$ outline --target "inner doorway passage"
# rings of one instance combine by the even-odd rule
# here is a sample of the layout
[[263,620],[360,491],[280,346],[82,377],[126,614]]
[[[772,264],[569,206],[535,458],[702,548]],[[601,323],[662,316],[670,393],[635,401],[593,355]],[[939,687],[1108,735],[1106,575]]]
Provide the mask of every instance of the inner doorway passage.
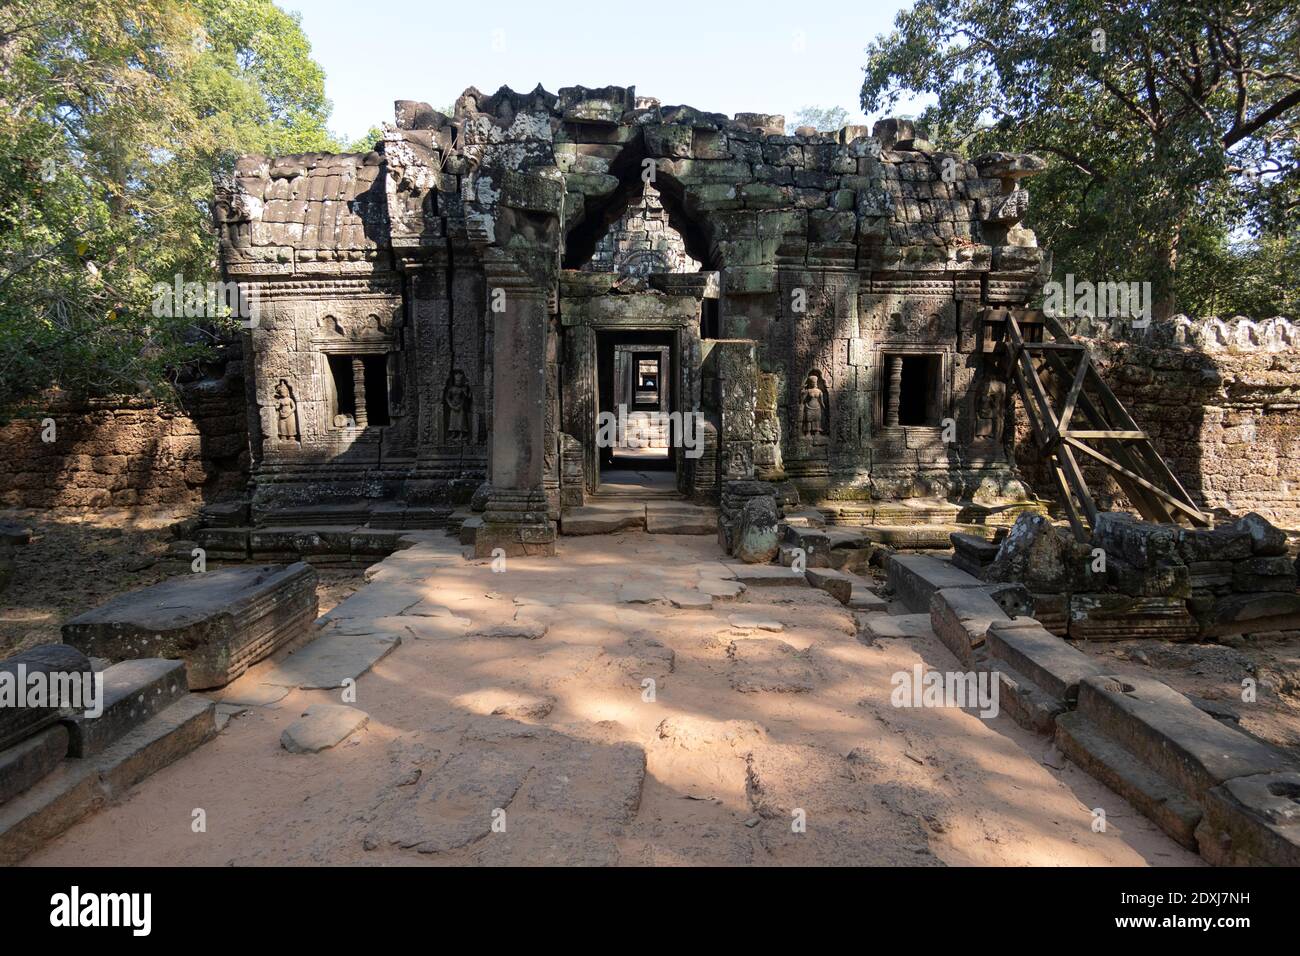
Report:
[[[674,331],[608,330],[598,333],[598,362],[597,443],[599,447],[602,483],[637,484],[634,472],[658,473],[658,483],[674,484],[675,458],[673,453],[674,437],[671,414],[676,408],[676,348]],[[642,476],[641,483],[656,483],[653,477]]]

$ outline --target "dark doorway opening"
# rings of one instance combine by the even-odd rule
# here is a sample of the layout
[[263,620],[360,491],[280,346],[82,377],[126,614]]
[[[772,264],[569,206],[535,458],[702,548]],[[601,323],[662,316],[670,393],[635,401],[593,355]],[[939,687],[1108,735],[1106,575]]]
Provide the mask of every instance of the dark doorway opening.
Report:
[[899,390],[899,424],[906,426],[938,426],[938,401],[940,378],[940,357],[936,355],[906,355],[902,357],[902,369]]
[[[678,408],[676,336],[675,331],[631,330],[598,330],[597,335],[597,419],[595,431],[599,453],[602,482],[673,484],[676,464],[675,447],[678,443],[672,413]],[[638,480],[636,473],[661,473],[660,477],[642,475]]]

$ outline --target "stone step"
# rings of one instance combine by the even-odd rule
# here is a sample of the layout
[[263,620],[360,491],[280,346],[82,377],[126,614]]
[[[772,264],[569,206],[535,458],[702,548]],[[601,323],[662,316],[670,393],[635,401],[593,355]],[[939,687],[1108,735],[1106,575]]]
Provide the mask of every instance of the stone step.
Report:
[[1197,707],[1183,695],[1155,679],[1129,676],[1121,677],[1089,677],[1080,681],[1078,711],[1137,755],[1149,767],[1179,785],[1183,791],[1197,798],[1210,788],[1238,776],[1294,769],[1293,761],[1280,750],[1221,723]]
[[888,584],[893,594],[915,613],[929,612],[931,597],[939,590],[949,588],[976,588],[984,586],[984,582],[963,571],[953,567],[951,563],[929,555],[897,554],[890,557],[887,568]]
[[188,694],[125,734],[101,753],[83,760],[67,759],[34,786],[0,806],[0,865],[10,866],[17,863],[107,803],[122,797],[131,787],[209,740],[216,732],[216,704],[200,695]]
[[1204,804],[1204,814],[1196,830],[1197,843],[1201,853],[1210,863],[1223,866],[1300,866],[1300,815],[1297,811],[1297,802],[1300,798],[1300,773],[1284,772],[1236,778],[1210,790]]
[[791,569],[775,565],[749,564],[742,562],[723,562],[725,579],[738,581],[749,587],[776,586],[808,586],[804,573],[795,573]]
[[184,661],[157,659],[136,659],[114,664],[103,671],[102,713],[92,718],[80,711],[64,720],[69,733],[68,756],[84,758],[101,752],[132,729],[180,699],[188,692]]
[[718,526],[718,512],[716,508],[696,506],[686,502],[648,501],[646,505],[646,530],[650,533],[704,535],[716,535]]
[[25,791],[49,774],[64,760],[68,750],[68,731],[64,725],[56,725],[46,728],[10,747],[0,751],[0,805]]
[[929,612],[933,631],[966,668],[972,667],[977,648],[983,647],[988,629],[994,622],[1005,622],[1009,619],[996,602],[981,588],[942,588],[932,595]]
[[590,504],[580,507],[563,509],[560,520],[560,533],[567,535],[582,535],[607,534],[630,530],[645,530],[647,521],[645,504],[633,501],[615,502],[592,499]]
[[1060,750],[1075,764],[1127,800],[1177,842],[1192,850],[1196,849],[1195,830],[1202,813],[1199,804],[1153,770],[1132,753],[1107,736],[1085,716],[1075,712],[1059,714],[1055,720],[1055,741]]

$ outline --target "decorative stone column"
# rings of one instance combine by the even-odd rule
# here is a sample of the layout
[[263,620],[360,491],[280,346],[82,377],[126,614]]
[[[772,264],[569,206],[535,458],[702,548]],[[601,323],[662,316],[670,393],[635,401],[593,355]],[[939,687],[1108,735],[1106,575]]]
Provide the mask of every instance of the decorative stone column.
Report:
[[885,400],[885,427],[893,428],[899,426],[899,417],[901,393],[902,357],[897,355],[888,355],[887,360],[887,376]]
[[358,428],[368,428],[368,414],[366,401],[365,369],[363,360],[359,357],[353,357],[351,362],[354,396],[354,413],[355,423]]
[[489,310],[494,302],[502,303],[503,311],[492,312],[493,418],[489,471],[492,490],[475,543],[477,557],[490,557],[498,547],[508,555],[554,555],[557,528],[547,515],[548,505],[544,487],[546,387],[549,315],[546,290],[539,287],[520,270],[500,261],[486,263]]

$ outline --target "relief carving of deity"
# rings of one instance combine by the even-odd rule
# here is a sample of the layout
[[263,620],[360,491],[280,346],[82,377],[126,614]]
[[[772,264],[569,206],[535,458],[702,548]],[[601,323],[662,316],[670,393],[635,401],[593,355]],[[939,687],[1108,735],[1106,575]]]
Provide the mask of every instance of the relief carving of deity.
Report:
[[298,441],[300,436],[296,403],[287,380],[281,379],[274,389],[275,406],[277,417],[277,436],[282,441]]
[[828,397],[819,374],[814,371],[807,378],[803,387],[800,399],[800,412],[799,417],[800,433],[805,437],[821,436],[827,434],[828,408]]
[[446,409],[446,442],[452,444],[465,444],[471,440],[471,421],[472,389],[467,383],[464,373],[455,369],[444,392],[444,405]]

